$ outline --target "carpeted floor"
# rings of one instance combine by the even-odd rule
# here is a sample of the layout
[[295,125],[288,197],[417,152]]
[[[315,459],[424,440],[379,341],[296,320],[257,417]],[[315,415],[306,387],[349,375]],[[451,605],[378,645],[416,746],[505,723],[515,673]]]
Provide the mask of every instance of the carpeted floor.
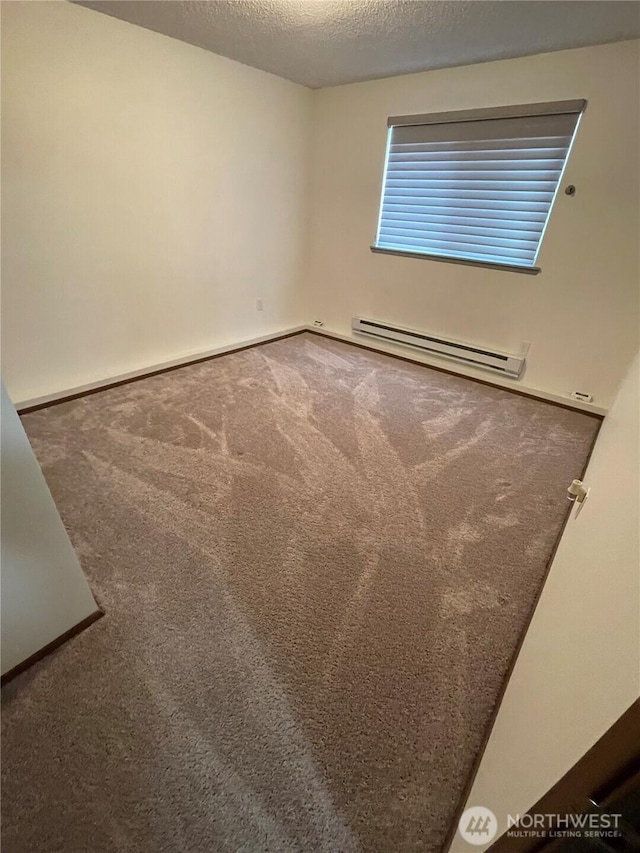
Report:
[[597,419],[305,333],[29,414],[23,422],[105,617],[3,690],[3,853],[196,853],[323,853],[437,851],[443,842],[568,507],[564,489],[581,472],[597,430]]

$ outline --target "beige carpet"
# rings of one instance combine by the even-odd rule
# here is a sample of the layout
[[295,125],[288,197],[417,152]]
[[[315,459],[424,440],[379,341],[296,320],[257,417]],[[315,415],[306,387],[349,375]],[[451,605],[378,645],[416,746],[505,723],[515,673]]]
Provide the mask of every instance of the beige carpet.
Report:
[[568,507],[564,489],[581,472],[598,428],[597,419],[306,333],[29,414],[23,420],[67,528],[106,617],[3,690],[3,853],[162,853],[308,853],[438,851],[443,842]]

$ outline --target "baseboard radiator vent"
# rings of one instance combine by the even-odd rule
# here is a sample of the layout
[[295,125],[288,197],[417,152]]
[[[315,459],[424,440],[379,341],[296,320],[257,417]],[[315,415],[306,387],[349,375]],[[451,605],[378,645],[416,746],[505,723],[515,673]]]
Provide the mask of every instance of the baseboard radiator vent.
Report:
[[395,343],[407,345],[434,354],[512,377],[519,377],[524,367],[525,357],[492,351],[469,344],[432,336],[423,332],[394,326],[380,322],[354,316],[352,320],[352,329],[356,332]]

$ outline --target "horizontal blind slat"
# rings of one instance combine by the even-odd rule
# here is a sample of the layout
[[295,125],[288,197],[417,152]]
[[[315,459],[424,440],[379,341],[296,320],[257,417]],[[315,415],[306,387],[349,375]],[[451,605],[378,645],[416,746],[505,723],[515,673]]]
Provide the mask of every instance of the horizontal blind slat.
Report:
[[508,248],[492,251],[487,247],[479,247],[476,252],[468,244],[460,243],[456,241],[438,240],[423,241],[410,238],[404,238],[399,242],[387,238],[378,243],[379,247],[394,248],[401,251],[403,246],[408,246],[428,252],[431,250],[441,252],[454,251],[463,256],[475,257],[481,255],[490,255],[496,258],[531,261],[535,253]]
[[[473,189],[455,189],[443,188],[438,191],[437,198],[459,199],[472,201],[477,200],[491,201],[498,204],[503,200],[530,202],[550,202],[553,196],[553,191],[503,190],[498,194],[489,190]],[[394,202],[405,199],[425,200],[425,194],[418,189],[389,187],[388,202]]]
[[489,163],[494,168],[516,168],[522,166],[550,163],[557,163],[561,169],[566,149],[540,149],[532,151],[519,150],[509,151],[505,150],[495,151],[437,152],[420,151],[404,153],[389,153],[389,164],[415,163],[455,165],[470,162]]
[[392,177],[414,179],[418,179],[422,176],[429,178],[436,176],[447,177],[463,176],[466,180],[476,177],[489,180],[556,180],[562,168],[547,165],[530,168],[523,166],[514,169],[511,163],[500,164],[500,168],[496,168],[495,162],[486,163],[475,161],[467,161],[459,164],[444,162],[426,164],[422,163],[390,163],[387,168],[387,178]]
[[450,211],[452,215],[460,215],[467,211],[473,214],[492,217],[500,217],[505,216],[510,219],[520,216],[544,221],[546,214],[546,206],[544,202],[536,202],[497,200],[491,201],[473,199],[469,200],[459,199],[441,199],[433,198],[425,201],[418,199],[406,199],[399,202],[389,202],[384,204],[383,211],[417,213],[422,209],[427,213],[440,210],[444,208]]
[[397,179],[392,177],[387,180],[387,187],[391,190],[406,190],[428,197],[433,194],[439,194],[441,190],[464,190],[477,191],[482,190],[495,191],[499,193],[515,191],[524,192],[548,193],[552,195],[555,190],[556,182],[548,181],[507,180],[501,181],[493,181],[477,179],[424,179],[415,180]]
[[537,243],[543,228],[529,231],[510,227],[496,228],[485,228],[472,222],[461,224],[457,222],[447,222],[440,220],[433,222],[422,222],[413,219],[402,222],[391,219],[383,219],[380,225],[380,234],[389,233],[393,231],[406,231],[427,232],[447,234],[467,234],[490,238],[498,244],[503,238],[511,240],[525,240],[529,242]]
[[390,153],[431,152],[466,152],[531,151],[542,149],[554,149],[567,150],[571,140],[570,136],[562,136],[558,137],[543,137],[523,139],[482,140],[478,142],[468,142],[457,140],[434,142],[406,143],[390,142]]
[[474,227],[481,227],[499,229],[512,229],[517,228],[526,232],[540,233],[543,228],[544,221],[526,220],[519,218],[515,220],[509,218],[491,217],[476,215],[458,215],[447,210],[443,212],[425,213],[398,213],[391,211],[382,214],[380,222],[421,223],[439,222],[461,227],[468,225]]
[[402,247],[394,245],[387,245],[383,243],[378,243],[377,248],[396,251],[402,254],[414,254],[417,256],[431,256],[475,261],[494,264],[502,264],[513,266],[532,267],[534,264],[534,259],[510,259],[499,255],[483,254],[478,253],[473,255],[465,251],[457,251],[452,249],[442,250],[432,247],[428,249],[408,246]]
[[497,236],[484,236],[477,233],[465,233],[461,231],[455,231],[451,232],[443,229],[401,229],[389,227],[383,227],[380,232],[382,238],[393,238],[404,237],[415,239],[423,239],[427,242],[440,239],[447,240],[454,240],[459,243],[481,246],[487,246],[495,249],[510,248],[521,249],[526,251],[535,250],[538,240],[526,239],[512,239],[507,231]]

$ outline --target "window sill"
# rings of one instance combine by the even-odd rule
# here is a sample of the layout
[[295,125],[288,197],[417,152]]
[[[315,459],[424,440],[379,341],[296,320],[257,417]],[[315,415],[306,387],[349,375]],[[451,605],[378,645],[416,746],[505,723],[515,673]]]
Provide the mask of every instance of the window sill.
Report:
[[512,264],[506,264],[486,262],[469,259],[450,257],[418,252],[413,252],[381,247],[373,245],[370,248],[372,252],[377,253],[395,255],[405,257],[459,264],[531,275],[537,275],[541,271],[539,267],[529,267]]

